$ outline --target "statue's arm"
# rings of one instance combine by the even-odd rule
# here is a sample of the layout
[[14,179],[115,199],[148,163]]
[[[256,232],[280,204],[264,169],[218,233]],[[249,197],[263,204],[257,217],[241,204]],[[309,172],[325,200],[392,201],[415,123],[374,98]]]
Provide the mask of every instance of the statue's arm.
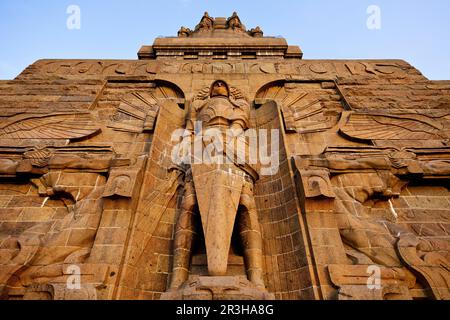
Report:
[[195,128],[196,114],[195,110],[194,103],[190,103],[188,106],[188,111],[186,116],[186,120],[183,134],[177,148],[178,148],[177,154],[178,154],[176,161],[172,161],[171,171],[175,170],[184,173],[189,169],[189,167],[191,156],[191,150],[194,137],[195,133]]
[[242,119],[238,119],[233,121],[230,128],[232,132],[234,137],[241,136],[245,131],[247,127],[247,126],[244,120]]

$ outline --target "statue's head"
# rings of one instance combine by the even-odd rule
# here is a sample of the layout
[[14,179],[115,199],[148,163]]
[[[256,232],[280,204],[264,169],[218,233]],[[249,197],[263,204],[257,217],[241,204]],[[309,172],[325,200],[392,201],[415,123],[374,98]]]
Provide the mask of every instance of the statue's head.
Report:
[[229,90],[228,86],[224,81],[220,80],[218,80],[212,84],[210,93],[210,97],[219,97],[217,96],[229,97]]
[[119,194],[126,193],[129,188],[130,188],[131,180],[129,176],[125,175],[119,175],[121,176],[117,176],[114,180],[114,187],[116,194]]

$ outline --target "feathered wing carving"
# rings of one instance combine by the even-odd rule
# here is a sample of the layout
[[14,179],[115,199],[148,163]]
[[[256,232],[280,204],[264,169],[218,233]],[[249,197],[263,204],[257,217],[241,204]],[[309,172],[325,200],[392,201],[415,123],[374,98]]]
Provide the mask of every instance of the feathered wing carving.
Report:
[[351,113],[344,114],[340,126],[340,132],[346,136],[357,139],[366,140],[437,140],[445,138],[443,134],[443,128],[442,124],[425,116],[413,114],[392,115],[374,114]]
[[268,87],[257,94],[257,99],[262,99],[265,101],[272,100],[277,102],[281,110],[285,126],[286,132],[309,133],[322,132],[332,128],[335,124],[335,119],[324,114],[325,109],[321,101],[321,93],[317,90],[305,90],[300,87],[288,88],[283,84],[277,84]]
[[209,87],[205,87],[199,91],[197,95],[196,95],[194,100],[204,100],[208,98],[210,94],[210,87],[208,86]]
[[184,103],[184,93],[169,85],[160,84],[156,88],[149,90],[137,90],[123,95],[120,99],[120,104],[115,115],[112,118],[108,126],[114,130],[119,131],[134,133],[153,132],[155,128],[155,124],[160,110],[160,106],[167,100],[177,101],[175,103]]
[[[229,88],[230,98],[233,100],[247,100],[247,99],[244,94],[241,90],[235,87],[231,87]],[[194,100],[205,100],[210,97],[210,93],[211,89],[210,87],[205,87],[199,91]]]
[[231,98],[233,98],[235,100],[247,100],[247,99],[244,94],[240,89],[233,87],[230,88],[230,92]]
[[285,121],[287,131],[295,131],[299,133],[308,133],[325,131],[331,128],[329,121],[323,114],[324,109],[319,98],[313,94],[306,92],[298,91],[291,94],[286,94],[282,101],[282,108],[281,108]]
[[100,130],[92,121],[90,113],[51,113],[49,114],[22,114],[10,117],[0,125],[0,139],[78,139],[87,137],[98,133]]
[[[113,121],[107,126],[117,131],[140,133],[144,131],[153,131],[155,122],[159,111],[159,102],[157,97],[151,92],[140,92],[136,91],[123,96],[115,117],[118,117],[117,121]],[[138,121],[139,125],[133,124],[129,124],[126,122],[120,120],[120,115],[124,115]]]
[[122,102],[119,107],[119,111],[123,113],[139,120],[145,120],[147,115],[149,112],[156,117],[156,114],[159,108],[157,98],[150,92],[133,92],[122,98]]

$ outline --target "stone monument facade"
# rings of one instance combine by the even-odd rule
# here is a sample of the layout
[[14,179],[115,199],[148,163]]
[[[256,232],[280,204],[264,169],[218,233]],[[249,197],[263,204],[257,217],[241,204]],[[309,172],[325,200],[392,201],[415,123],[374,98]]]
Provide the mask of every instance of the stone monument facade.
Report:
[[260,27],[248,30],[235,12],[230,18],[212,18],[206,12],[194,30],[182,26],[177,37],[157,38],[152,46],[142,46],[137,60],[38,60],[12,81],[0,81],[0,298],[34,300],[198,299],[213,300],[244,299],[271,300],[450,299],[450,81],[430,81],[405,60],[304,60],[300,47],[288,45],[285,39],[265,36]]

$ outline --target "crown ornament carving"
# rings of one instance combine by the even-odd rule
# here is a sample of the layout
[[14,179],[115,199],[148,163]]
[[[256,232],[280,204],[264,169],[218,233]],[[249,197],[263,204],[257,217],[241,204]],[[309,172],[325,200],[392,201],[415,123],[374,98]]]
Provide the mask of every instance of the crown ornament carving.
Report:
[[237,13],[235,12],[228,18],[214,18],[209,15],[208,12],[205,12],[199,23],[194,30],[188,28],[183,26],[178,32],[178,37],[182,38],[195,37],[205,37],[211,35],[218,30],[224,31],[231,34],[238,35],[243,35],[253,37],[263,37],[263,32],[259,26],[253,29],[247,30],[245,26],[242,22]]

